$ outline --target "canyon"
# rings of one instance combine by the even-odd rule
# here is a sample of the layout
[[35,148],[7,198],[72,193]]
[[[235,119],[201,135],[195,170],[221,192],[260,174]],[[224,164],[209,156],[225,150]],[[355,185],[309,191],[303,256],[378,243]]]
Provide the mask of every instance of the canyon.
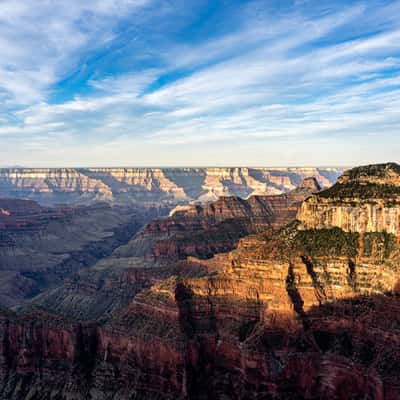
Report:
[[212,268],[199,262],[221,252],[226,252],[236,248],[241,238],[253,233],[282,227],[294,220],[302,202],[306,197],[320,189],[315,178],[306,178],[297,189],[285,194],[272,196],[251,196],[246,200],[236,197],[224,197],[214,202],[204,205],[177,206],[167,217],[152,220],[127,243],[118,247],[111,255],[100,260],[91,268],[83,270],[69,279],[61,286],[44,292],[33,300],[33,304],[49,312],[86,320],[108,316],[116,309],[125,306],[143,289],[171,276],[191,277],[204,274]]
[[[394,400],[400,398],[400,279],[399,210],[400,166],[390,163],[355,168],[344,172],[331,188],[314,169],[297,181],[292,177],[274,182],[272,193],[263,187],[224,184],[223,189],[215,183],[205,197],[197,190],[204,185],[203,177],[189,189],[187,180],[182,192],[174,191],[144,195],[142,182],[136,212],[127,204],[125,194],[131,196],[137,181],[129,181],[123,197],[114,189],[98,203],[91,203],[98,194],[88,196],[89,204],[50,207],[27,200],[0,203],[0,234],[9,237],[4,255],[0,254],[0,263],[13,272],[8,246],[36,251],[43,247],[20,246],[33,232],[51,245],[47,249],[67,244],[72,238],[52,225],[71,226],[74,246],[82,258],[88,245],[101,242],[107,234],[114,241],[102,255],[55,278],[47,278],[50,270],[60,271],[57,262],[47,268],[36,283],[36,292],[13,298],[0,297],[0,399],[152,399],[255,399],[299,400],[358,399]],[[96,226],[96,235],[82,232],[84,240],[76,233],[85,225]],[[90,177],[109,187],[101,168]],[[80,203],[86,195],[74,191],[73,202]],[[117,242],[115,233],[119,229],[127,234]],[[22,252],[21,259],[33,257]],[[255,178],[249,168],[247,176]]]
[[295,189],[305,177],[315,177],[321,186],[331,186],[344,169],[335,167],[319,168],[296,167],[290,168],[254,168],[236,167],[234,168],[54,168],[0,168],[0,197],[29,198],[43,204],[50,205],[74,203],[86,203],[96,201],[104,201],[121,204],[152,202],[161,202],[174,204],[195,202],[204,203],[217,200],[220,196],[238,196],[244,198],[250,195],[261,195],[280,194]]
[[14,307],[51,286],[58,285],[67,277],[82,269],[94,264],[97,260],[111,254],[114,249],[127,242],[148,220],[167,213],[169,208],[157,207],[135,207],[125,208],[99,202],[88,205],[51,207],[42,206],[32,200],[20,199],[0,199],[0,306]]

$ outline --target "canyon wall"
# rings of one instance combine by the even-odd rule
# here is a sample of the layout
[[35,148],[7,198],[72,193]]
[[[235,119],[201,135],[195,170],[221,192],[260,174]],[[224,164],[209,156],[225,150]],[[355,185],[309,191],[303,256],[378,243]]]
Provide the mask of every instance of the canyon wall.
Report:
[[400,167],[396,164],[380,164],[372,166],[360,167],[345,172],[332,187],[313,195],[304,202],[298,215],[304,229],[316,229],[338,227],[349,232],[384,232],[391,233],[397,236],[400,234]]
[[20,168],[0,169],[0,197],[15,197],[30,198],[44,204],[50,204],[80,202],[88,202],[97,200],[127,204],[138,202],[166,202],[177,203],[198,202],[203,203],[216,200],[221,196],[238,196],[244,198],[250,195],[266,195],[283,193],[295,189],[300,183],[303,178],[315,176],[321,186],[331,186],[343,170],[339,168],[252,168],[239,167],[237,168],[79,168],[40,169]]
[[395,242],[390,246],[383,235],[345,233],[337,228],[320,232],[318,237],[314,231],[298,231],[295,224],[278,233],[261,233],[244,238],[237,249],[227,254],[220,254],[209,260],[189,260],[212,268],[214,272],[198,277],[171,276],[138,293],[127,306],[115,311],[105,323],[79,323],[33,309],[22,315],[4,315],[0,321],[1,399],[29,399],[51,398],[51,394],[78,399],[162,399],[302,399],[317,400],[369,398],[375,400],[394,400],[400,397],[400,381],[398,377],[400,333],[398,290],[399,264],[399,249]]
[[[359,168],[346,172],[333,188],[317,193],[306,199],[298,213],[299,221],[293,221],[297,205],[287,201],[289,194],[276,197],[280,200],[223,198],[211,205],[178,207],[170,217],[152,222],[127,245],[116,249],[113,255],[84,271],[85,278],[71,277],[61,286],[41,295],[16,313],[1,310],[0,327],[0,400],[69,398],[73,399],[216,400],[346,400],[350,399],[397,400],[400,396],[400,247],[397,233],[378,229],[384,221],[375,223],[363,214],[363,207],[375,203],[396,208],[397,165],[387,164]],[[188,250],[195,247],[199,238],[194,232],[203,232],[216,249],[225,238],[222,229],[213,236],[207,231],[229,221],[246,220],[250,227],[254,215],[254,232],[238,239],[234,249],[221,253],[220,249],[211,254],[177,254],[166,252],[172,265],[145,264],[136,260],[138,254],[153,253],[155,243],[137,239],[146,235],[173,242],[183,237]],[[349,206],[354,214],[354,222],[349,226],[336,219],[342,225],[324,222],[325,217],[314,204],[332,209]],[[274,214],[284,217],[273,227]],[[114,298],[123,300],[115,305],[107,302]],[[74,308],[80,309],[79,316],[67,311]],[[316,187],[311,179],[305,186]],[[290,215],[287,226],[282,222]],[[265,218],[263,228],[260,217]]]
[[88,319],[101,316],[129,303],[139,291],[171,276],[180,276],[184,277],[203,275],[214,268],[196,261],[192,258],[207,259],[218,253],[227,252],[236,248],[241,238],[250,234],[282,227],[294,221],[302,201],[310,194],[321,189],[314,178],[305,178],[297,189],[286,194],[271,196],[250,196],[247,200],[236,197],[223,197],[216,201],[205,205],[189,205],[176,207],[168,217],[152,220],[126,244],[119,247],[110,256],[99,260],[93,268],[83,270],[69,279],[61,286],[38,296],[34,299],[34,304],[52,312],[81,319]]
[[[308,229],[317,229],[333,227],[339,227],[346,231],[353,232],[388,232],[399,236],[400,230],[400,204],[395,206],[383,200],[378,199],[370,202],[360,202],[356,199],[351,199],[351,203],[343,202],[342,204],[338,204],[330,199],[326,200],[318,196],[314,196],[306,201],[298,215],[298,219],[303,222],[304,227]],[[315,214],[319,217],[314,218]]]
[[249,234],[269,229],[275,229],[286,225],[295,220],[298,211],[303,200],[313,193],[317,192],[321,189],[315,178],[305,178],[296,189],[282,195],[253,195],[245,199],[239,197],[229,196],[220,197],[217,201],[202,205],[188,205],[175,207],[170,213],[168,218],[157,219],[150,222],[139,235],[135,237],[126,245],[119,248],[113,255],[126,258],[143,257],[148,261],[162,261],[170,263],[191,256],[196,256],[202,258],[208,258],[219,252],[226,252],[235,248],[240,238]]
[[103,202],[87,205],[55,207],[44,207],[32,200],[20,199],[0,199],[0,306],[13,307],[24,302],[49,287],[60,284],[69,276],[84,268],[88,268],[99,260],[111,254],[115,248],[127,243],[131,238],[148,220],[167,213],[162,207],[137,207],[123,208]]

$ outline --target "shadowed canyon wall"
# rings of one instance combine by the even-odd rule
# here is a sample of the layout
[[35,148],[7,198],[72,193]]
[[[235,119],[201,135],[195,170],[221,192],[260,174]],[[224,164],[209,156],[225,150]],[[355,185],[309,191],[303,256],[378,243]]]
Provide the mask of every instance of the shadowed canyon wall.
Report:
[[89,205],[54,207],[44,207],[32,200],[14,199],[0,199],[0,306],[13,307],[47,289],[63,282],[65,278],[96,263],[100,259],[109,256],[115,248],[127,243],[136,232],[140,230],[148,220],[167,213],[168,209],[161,207],[132,207],[126,208],[98,202]]
[[139,291],[171,276],[177,275],[183,277],[203,275],[213,268],[194,261],[193,257],[208,259],[217,253],[226,252],[237,247],[240,239],[248,234],[282,227],[294,220],[302,201],[312,193],[321,189],[314,178],[306,178],[297,189],[286,194],[271,196],[251,196],[246,200],[236,197],[223,197],[216,201],[205,205],[195,205],[179,206],[170,212],[169,217],[152,220],[125,245],[120,246],[110,256],[99,260],[93,268],[84,270],[66,281],[64,285],[37,296],[34,300],[34,304],[44,308],[48,311],[85,320],[98,317],[105,313],[110,314],[117,308],[126,306]]
[[[17,312],[3,311],[0,323],[0,398],[5,399],[135,399],[158,400],[165,399],[310,400],[353,399],[394,400],[400,398],[400,249],[398,232],[377,229],[386,219],[372,223],[362,207],[382,201],[396,202],[397,165],[386,164],[347,171],[335,186],[305,198],[298,215],[299,221],[294,221],[296,208],[293,203],[267,199],[263,203],[222,198],[213,204],[175,208],[168,218],[151,222],[126,245],[116,249],[113,254],[85,271],[87,278],[72,280],[40,296]],[[144,259],[156,249],[159,241],[179,241],[179,233],[184,235],[188,248],[195,248],[198,237],[192,230],[205,232],[217,249],[220,235],[211,236],[208,231],[231,219],[244,219],[249,226],[254,221],[254,231],[239,238],[235,248],[221,252],[171,255],[172,265],[138,262],[139,255]],[[319,207],[325,207],[326,201],[332,214],[340,207],[351,207],[355,222],[349,226],[336,219],[324,221]],[[84,298],[96,300],[77,316],[68,313],[68,304],[85,303]],[[115,306],[100,303],[104,292],[110,299],[124,296],[129,291],[133,294]],[[273,225],[279,215],[290,216],[284,223]],[[151,233],[159,238],[153,242],[144,240]]]

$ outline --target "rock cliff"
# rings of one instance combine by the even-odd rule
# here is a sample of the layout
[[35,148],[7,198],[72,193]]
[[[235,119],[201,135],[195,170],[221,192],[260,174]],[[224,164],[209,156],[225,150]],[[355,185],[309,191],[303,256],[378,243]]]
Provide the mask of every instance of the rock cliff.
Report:
[[[79,281],[86,289],[77,293],[71,279],[67,284],[74,295],[70,297],[41,295],[45,302],[34,302],[16,314],[4,311],[0,320],[0,399],[47,399],[56,398],[89,399],[164,399],[201,400],[210,399],[343,400],[352,399],[395,400],[400,398],[400,247],[397,234],[374,228],[364,229],[364,224],[356,220],[352,228],[319,224],[319,209],[310,207],[313,201],[330,202],[330,207],[352,207],[356,215],[363,219],[362,207],[374,201],[393,201],[396,166],[382,165],[347,171],[331,191],[322,191],[306,199],[299,216],[306,214],[307,218],[253,233],[240,238],[234,249],[228,252],[175,260],[171,265],[145,267],[121,256],[119,266],[101,262],[86,272],[101,278]],[[179,231],[174,221],[187,221],[193,238],[191,220],[203,229],[212,221],[216,225],[224,223],[227,215],[233,215],[232,220],[249,217],[249,209],[257,218],[264,215],[273,202],[231,201],[224,198],[217,203],[201,207],[193,206],[176,209],[163,226],[158,222],[145,228],[158,232]],[[100,293],[105,293],[105,303],[97,314],[67,315],[64,302],[67,297],[78,303],[85,292],[96,301],[101,302]],[[133,294],[114,307],[109,306],[107,299],[124,292],[127,287]],[[308,180],[297,195],[301,196],[316,183]],[[389,185],[390,198],[381,192]],[[376,179],[378,187],[370,188],[371,181]],[[133,251],[132,246],[115,252]]]
[[330,188],[312,196],[304,202],[299,213],[298,218],[305,229],[339,227],[348,232],[387,232],[398,236],[400,232],[400,166],[393,163],[354,168],[346,172],[339,178],[337,183]]
[[295,220],[296,215],[303,200],[321,189],[314,177],[303,179],[297,188],[286,194],[265,196],[257,195],[252,195],[245,200],[239,197],[228,196],[220,197],[217,201],[202,205],[193,205],[177,206],[170,212],[169,217],[151,221],[142,232],[126,245],[121,247],[115,252],[113,256],[126,258],[143,257],[148,261],[164,261],[169,263],[191,256],[203,258],[208,258],[217,253],[229,251],[235,248],[240,238],[246,235],[268,229],[275,229],[286,225]]
[[295,189],[303,178],[314,176],[322,186],[331,186],[342,171],[340,168],[87,168],[32,169],[26,168],[15,168],[13,169],[0,169],[0,197],[17,197],[30,198],[44,204],[52,205],[62,203],[87,203],[97,200],[125,204],[141,202],[168,202],[172,204],[194,202],[204,203],[217,200],[221,196],[238,196],[244,198],[250,195],[260,195],[279,194]]
[[61,286],[51,291],[47,291],[35,299],[35,304],[43,307],[48,311],[83,319],[90,319],[112,311],[127,304],[142,289],[173,275],[187,276],[203,272],[209,268],[194,261],[186,262],[187,257],[193,256],[203,259],[209,258],[216,254],[234,249],[241,238],[251,233],[260,232],[269,229],[276,229],[294,221],[302,200],[312,193],[320,189],[314,178],[306,178],[297,189],[286,194],[271,196],[252,196],[245,200],[238,197],[223,197],[216,201],[205,205],[179,206],[170,212],[170,217],[152,220],[126,244],[116,249],[111,256],[101,260],[92,268],[78,274]]
[[[209,398],[342,399],[356,398],[395,399],[400,395],[400,380],[397,373],[399,349],[399,302],[396,296],[399,274],[399,249],[395,244],[384,246],[385,236],[356,235],[336,229],[319,232],[297,230],[295,225],[273,235],[259,234],[243,239],[238,248],[228,255],[219,255],[204,264],[219,265],[219,272],[197,279],[169,279],[139,294],[133,301],[112,323],[114,327],[139,341],[157,345],[160,354],[174,353],[171,380],[161,386],[176,392],[177,397],[197,399]],[[160,371],[171,370],[170,358],[161,356],[151,368],[151,373],[160,376]],[[153,386],[154,391],[159,390],[160,381]],[[137,372],[144,368],[136,364]]]
[[32,310],[23,316],[4,315],[0,323],[2,366],[2,398],[46,398],[53,394],[81,399],[131,399],[133,394],[139,399],[300,399],[349,399],[362,398],[394,400],[400,396],[400,379],[398,373],[400,334],[398,287],[399,249],[396,242],[382,246],[385,241],[383,234],[376,235],[347,233],[337,228],[317,233],[313,231],[299,231],[294,224],[275,234],[261,233],[242,239],[238,248],[231,253],[198,262],[219,266],[218,271],[196,278],[173,276],[139,292],[128,306],[114,312],[105,324],[77,323]]
[[31,200],[13,199],[0,199],[0,305],[12,307],[18,305],[52,285],[58,285],[67,277],[82,269],[92,265],[99,259],[110,255],[114,249],[128,241],[149,220],[167,211],[160,208],[126,208],[112,207],[107,203],[96,203],[88,206],[44,207]]

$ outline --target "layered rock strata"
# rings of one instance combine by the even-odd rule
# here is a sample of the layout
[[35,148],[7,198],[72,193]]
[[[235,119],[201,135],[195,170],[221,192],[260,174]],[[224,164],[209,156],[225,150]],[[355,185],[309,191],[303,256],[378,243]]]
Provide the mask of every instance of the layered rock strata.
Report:
[[202,205],[194,205],[178,206],[171,211],[168,218],[151,221],[142,232],[126,245],[118,249],[114,254],[115,258],[121,258],[125,260],[135,258],[143,258],[150,262],[171,262],[191,256],[203,258],[208,258],[217,253],[226,252],[235,248],[240,238],[251,233],[260,232],[267,229],[275,229],[286,225],[295,220],[298,211],[302,201],[311,194],[317,192],[321,189],[315,178],[306,178],[300,183],[299,187],[286,194],[269,196],[250,196],[247,200],[237,197],[221,197],[217,201]]
[[98,203],[88,206],[51,208],[43,207],[31,200],[0,199],[0,288],[0,305],[13,307],[17,305],[51,286],[58,285],[68,276],[92,265],[99,259],[109,256],[114,249],[125,243],[151,218],[158,216],[164,210],[157,208],[133,208],[125,209],[113,207],[106,203]]
[[357,235],[336,229],[324,231],[319,239],[314,231],[298,231],[294,225],[276,235],[258,234],[242,240],[238,248],[227,256],[221,255],[201,263],[219,265],[218,272],[197,278],[170,277],[137,294],[129,306],[118,311],[103,325],[87,323],[77,325],[59,318],[36,313],[23,316],[5,315],[0,322],[3,390],[3,398],[47,398],[51,393],[81,399],[89,398],[104,399],[112,398],[131,399],[133,394],[140,399],[249,399],[334,399],[365,398],[395,400],[400,394],[398,368],[400,335],[399,302],[396,294],[399,274],[399,247],[383,246],[384,236],[370,238],[367,234]]
[[[147,269],[145,276],[135,265],[125,265],[126,274],[136,272],[129,285],[148,280],[127,304],[111,309],[104,307],[106,318],[100,323],[101,315],[96,315],[97,322],[72,321],[63,316],[44,313],[36,304],[17,315],[3,311],[0,323],[0,398],[15,399],[69,398],[78,399],[227,399],[278,399],[338,400],[357,399],[392,400],[400,398],[400,301],[400,248],[397,233],[346,229],[336,226],[317,227],[320,213],[310,211],[307,221],[314,224],[309,229],[304,220],[273,230],[258,232],[241,238],[237,248],[227,253],[216,254],[211,258],[189,257],[174,264],[178,270],[159,279],[154,274],[158,268]],[[382,170],[393,170],[393,165],[346,172],[356,184],[371,179],[387,179]],[[190,208],[175,211],[170,219],[186,213],[207,221],[210,214],[216,219],[223,218],[224,213]],[[333,192],[322,192],[324,198],[339,206],[342,199],[334,193],[348,190],[342,179]],[[112,291],[118,284],[107,278],[103,283]],[[100,263],[94,269],[98,272],[113,266]],[[374,197],[361,191],[369,203]],[[187,268],[188,274],[180,273],[181,268]],[[235,207],[235,219],[241,215]]]
[[322,186],[331,186],[342,171],[340,168],[246,168],[87,168],[30,169],[26,168],[0,169],[0,197],[11,197],[30,198],[44,204],[77,203],[86,203],[99,200],[123,204],[150,202],[166,202],[175,204],[180,203],[197,202],[204,203],[217,200],[221,196],[237,196],[245,198],[251,195],[261,195],[280,194],[295,189],[300,183],[303,178],[314,176]]
[[299,213],[298,218],[305,229],[339,227],[348,232],[386,232],[399,235],[400,231],[400,166],[393,163],[370,166],[360,167],[345,172],[334,186],[311,197],[304,202]]
[[288,194],[273,196],[253,196],[246,200],[235,197],[225,197],[207,205],[179,206],[171,212],[169,217],[150,221],[142,231],[126,244],[116,249],[111,256],[103,259],[96,263],[95,267],[78,274],[61,286],[46,292],[36,298],[33,303],[49,311],[82,319],[98,318],[104,313],[108,315],[114,310],[127,305],[140,290],[173,275],[185,276],[198,274],[212,269],[193,260],[185,261],[187,257],[193,256],[206,259],[217,253],[229,251],[236,247],[241,237],[268,229],[275,229],[294,221],[301,202],[311,193],[321,189],[314,178],[306,178],[298,188]]

